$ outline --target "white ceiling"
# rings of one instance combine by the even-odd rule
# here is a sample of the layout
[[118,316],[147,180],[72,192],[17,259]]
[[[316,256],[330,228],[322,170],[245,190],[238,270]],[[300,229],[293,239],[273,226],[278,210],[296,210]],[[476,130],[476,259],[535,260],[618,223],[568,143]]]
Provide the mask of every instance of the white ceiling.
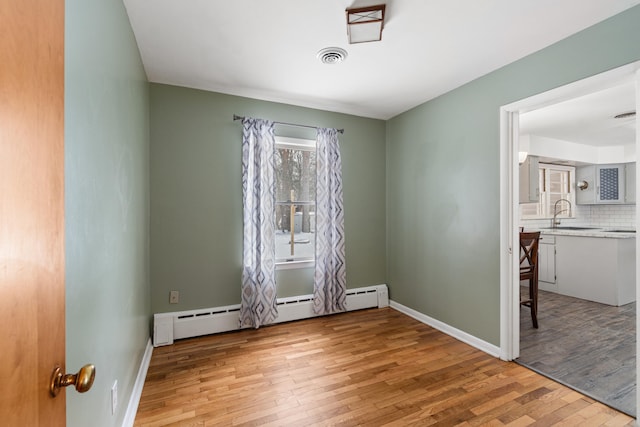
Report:
[[526,113],[520,116],[520,133],[536,135],[585,145],[602,147],[609,146],[621,146],[635,144],[636,116],[616,120],[615,115],[636,111],[635,80],[632,75],[613,87],[603,89],[590,94],[575,98]]
[[[152,82],[164,83],[381,119],[387,119],[538,50],[635,5],[640,4],[640,0],[388,0],[382,41],[352,45],[347,42],[345,8],[378,4],[385,0],[124,0],[148,78]],[[347,49],[348,57],[344,63],[329,65],[320,63],[315,56],[319,49],[332,46]]]

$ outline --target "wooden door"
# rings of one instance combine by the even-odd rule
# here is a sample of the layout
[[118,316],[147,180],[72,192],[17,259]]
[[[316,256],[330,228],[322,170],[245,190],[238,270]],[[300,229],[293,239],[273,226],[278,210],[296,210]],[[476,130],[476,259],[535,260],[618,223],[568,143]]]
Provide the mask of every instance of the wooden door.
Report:
[[64,54],[64,0],[1,0],[0,5],[0,395],[0,424],[8,426],[65,426],[65,393],[63,389],[55,399],[49,395],[48,384],[54,366],[58,364],[64,368],[65,347],[64,286]]

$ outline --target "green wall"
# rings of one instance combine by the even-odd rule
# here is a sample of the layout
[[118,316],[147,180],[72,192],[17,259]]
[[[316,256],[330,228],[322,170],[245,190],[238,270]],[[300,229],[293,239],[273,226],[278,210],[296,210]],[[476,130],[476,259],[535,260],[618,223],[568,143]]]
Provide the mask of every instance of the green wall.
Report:
[[[347,268],[347,284],[349,288],[386,283],[385,200],[385,122],[377,120],[167,85],[150,84],[151,125],[150,173],[151,179],[151,260],[150,264],[152,309],[154,313],[239,304],[242,258],[241,122],[232,120],[234,114],[280,121],[346,129],[340,137],[343,166]],[[279,297],[312,293],[312,269],[279,271],[277,277]],[[315,139],[315,130],[276,125],[276,135]],[[169,290],[179,290],[180,304],[169,304]]]
[[[66,200],[67,371],[75,371],[90,361],[98,366],[94,388],[85,395],[67,391],[68,426],[120,426],[148,337],[150,314],[239,303],[242,243],[240,164],[241,124],[232,120],[232,114],[346,129],[342,137],[348,288],[389,283],[391,299],[499,346],[499,106],[640,59],[640,10],[639,6],[398,116],[388,122],[160,84],[148,84],[122,2],[68,0],[66,4],[65,180]],[[279,297],[311,293],[312,272],[308,269],[278,272]],[[313,137],[313,131],[280,126],[276,133],[287,136]],[[118,380],[119,407],[115,416],[110,413],[110,387]],[[169,290],[180,290],[180,304],[168,305]]]
[[387,121],[386,152],[387,190],[387,266],[390,297],[395,301],[493,344],[500,345],[499,208],[500,201],[499,150],[499,110],[501,106],[640,59],[640,6],[623,13]]
[[[121,426],[149,335],[150,297],[148,263],[149,249],[148,86],[135,41],[122,1],[68,0],[66,4],[65,95],[66,323],[67,372],[75,372],[86,363],[96,364],[96,377],[92,390],[80,395],[71,388],[67,389],[67,426]],[[118,380],[118,407],[115,416],[111,414],[110,388]]]

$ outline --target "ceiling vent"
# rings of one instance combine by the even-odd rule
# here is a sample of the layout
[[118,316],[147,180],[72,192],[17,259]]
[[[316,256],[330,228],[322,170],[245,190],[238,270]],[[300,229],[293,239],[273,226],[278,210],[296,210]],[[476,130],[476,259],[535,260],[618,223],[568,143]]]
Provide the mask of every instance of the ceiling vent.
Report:
[[623,119],[633,117],[637,114],[636,113],[635,111],[630,111],[632,112],[627,112],[619,114],[613,117],[616,119]]
[[320,50],[317,54],[317,58],[324,64],[336,64],[344,61],[347,57],[347,52],[343,49],[336,47],[329,47]]

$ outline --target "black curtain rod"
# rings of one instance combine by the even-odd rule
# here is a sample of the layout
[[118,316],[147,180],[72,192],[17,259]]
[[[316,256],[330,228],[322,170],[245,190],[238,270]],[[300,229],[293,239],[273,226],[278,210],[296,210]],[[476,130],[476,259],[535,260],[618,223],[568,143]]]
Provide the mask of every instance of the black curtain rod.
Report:
[[[318,127],[314,126],[298,124],[288,123],[284,122],[274,121],[275,124],[290,126],[301,127],[309,128],[318,129]],[[241,120],[245,118],[244,116],[239,116],[234,114],[233,116],[233,120],[235,121],[237,120]],[[344,129],[336,129],[338,133],[344,134]]]

